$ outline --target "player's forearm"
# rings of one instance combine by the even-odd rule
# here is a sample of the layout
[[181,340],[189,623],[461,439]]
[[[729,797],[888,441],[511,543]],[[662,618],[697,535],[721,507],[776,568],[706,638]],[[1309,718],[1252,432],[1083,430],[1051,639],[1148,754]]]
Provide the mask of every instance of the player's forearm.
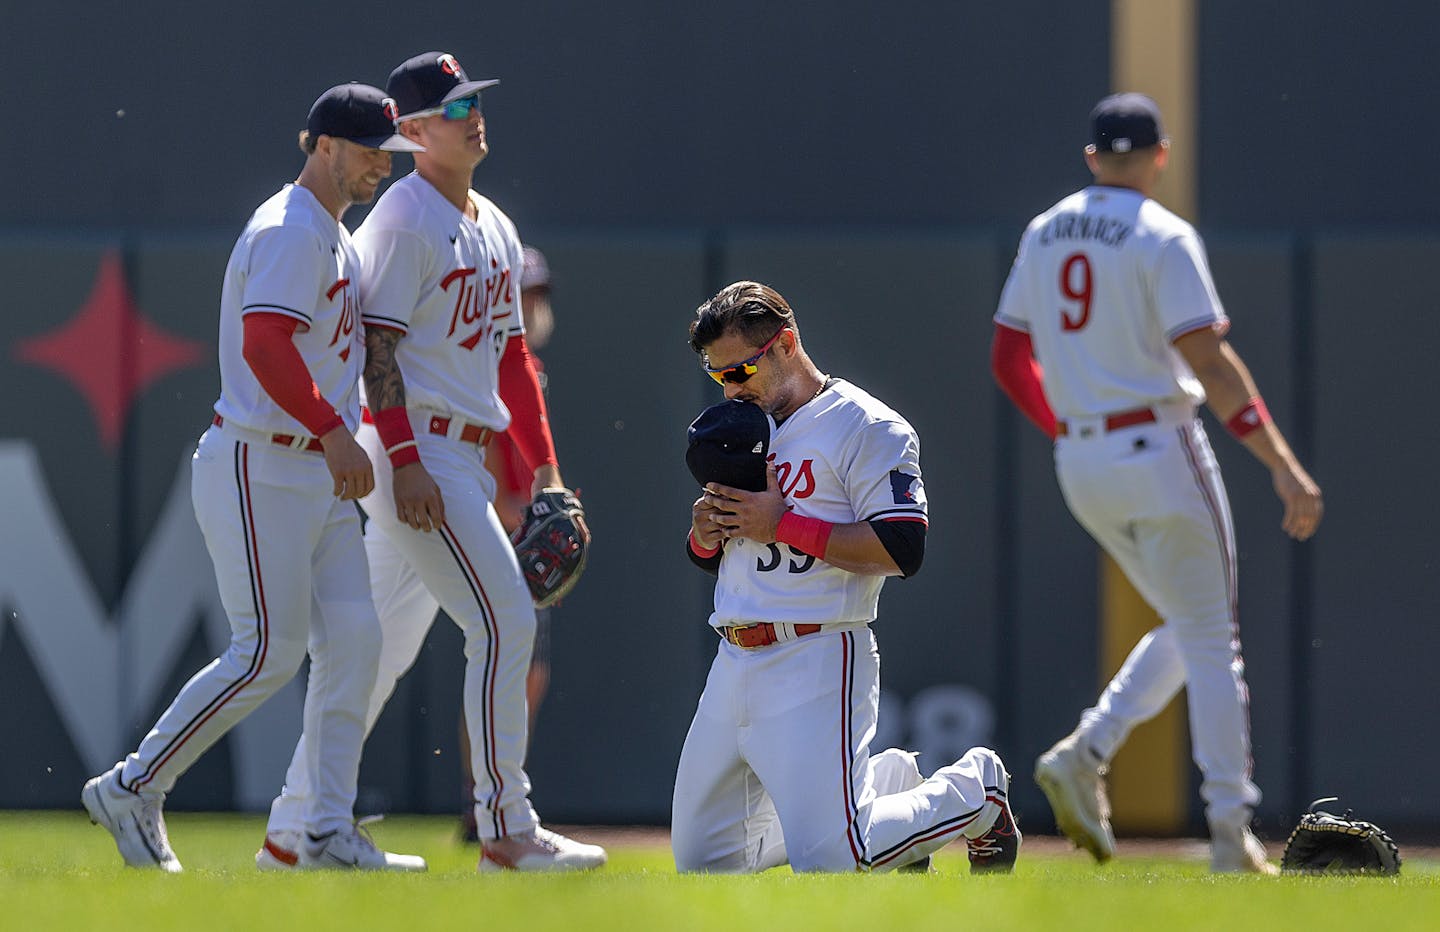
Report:
[[374,412],[396,407],[403,408],[407,404],[403,377],[396,360],[396,347],[402,335],[399,331],[377,326],[367,326],[365,339],[366,349],[366,359],[362,377],[365,387],[369,409]]
[[408,417],[404,380],[396,359],[396,347],[403,334],[397,330],[376,326],[366,326],[366,361],[362,374],[368,406],[385,452],[395,470],[419,462],[419,452]]
[[[1217,418],[1234,432],[1232,424],[1239,415],[1255,405],[1260,396],[1253,378],[1243,361],[1228,343],[1222,343],[1218,354],[1208,364],[1196,369],[1196,374],[1206,391],[1208,405]],[[1270,469],[1292,466],[1295,462],[1294,455],[1280,431],[1266,416],[1255,418],[1255,425],[1237,437],[1247,450]]]
[[823,554],[814,554],[833,566],[859,575],[878,576],[897,576],[904,575],[867,521],[850,524],[834,525],[831,530]]

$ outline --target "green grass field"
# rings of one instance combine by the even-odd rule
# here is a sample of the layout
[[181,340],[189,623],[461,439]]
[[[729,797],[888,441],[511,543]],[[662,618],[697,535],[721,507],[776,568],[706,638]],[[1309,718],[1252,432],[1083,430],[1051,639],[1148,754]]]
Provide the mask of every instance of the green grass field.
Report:
[[953,846],[937,857],[931,875],[796,876],[784,869],[750,877],[676,877],[665,846],[610,843],[611,864],[599,873],[563,876],[476,875],[476,849],[457,843],[452,817],[394,817],[375,827],[376,840],[391,850],[421,853],[431,862],[429,874],[384,876],[328,873],[262,875],[253,868],[253,854],[264,832],[260,816],[174,814],[168,817],[172,841],[187,871],[180,876],[124,869],[108,834],[78,813],[0,813],[0,930],[126,928],[196,932],[257,928],[430,930],[451,928],[608,930],[905,929],[1043,930],[1324,929],[1440,929],[1440,862],[1409,857],[1399,878],[1216,877],[1195,856],[1120,858],[1103,868],[1053,843],[1027,846],[1012,876],[970,877],[963,849]]

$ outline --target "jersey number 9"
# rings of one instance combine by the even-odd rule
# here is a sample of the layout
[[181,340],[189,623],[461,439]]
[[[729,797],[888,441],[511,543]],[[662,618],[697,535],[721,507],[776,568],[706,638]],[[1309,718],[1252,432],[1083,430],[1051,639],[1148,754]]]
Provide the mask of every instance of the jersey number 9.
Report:
[[1093,275],[1088,257],[1083,252],[1076,252],[1067,257],[1061,266],[1060,277],[1060,290],[1065,298],[1079,304],[1079,316],[1072,316],[1070,310],[1061,308],[1062,330],[1069,332],[1077,331],[1085,327],[1089,320],[1093,293]]

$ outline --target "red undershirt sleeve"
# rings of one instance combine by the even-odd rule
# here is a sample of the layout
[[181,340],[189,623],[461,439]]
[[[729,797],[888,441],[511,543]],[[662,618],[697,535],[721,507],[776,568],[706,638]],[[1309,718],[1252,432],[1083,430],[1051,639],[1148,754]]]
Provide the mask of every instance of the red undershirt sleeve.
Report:
[[1043,369],[1034,357],[1031,339],[1028,334],[997,323],[992,344],[991,363],[994,378],[1016,406],[1052,440],[1056,435],[1056,418],[1044,394],[1043,387]]
[[293,340],[293,335],[300,323],[294,318],[275,313],[253,312],[243,317],[243,356],[263,389],[281,408],[299,421],[314,436],[319,437],[345,423],[332,405],[323,398]]
[[498,378],[500,396],[511,412],[512,418],[508,434],[527,466],[532,472],[543,464],[559,465],[548,419],[548,411],[532,356],[522,334],[515,334],[508,340],[499,364]]

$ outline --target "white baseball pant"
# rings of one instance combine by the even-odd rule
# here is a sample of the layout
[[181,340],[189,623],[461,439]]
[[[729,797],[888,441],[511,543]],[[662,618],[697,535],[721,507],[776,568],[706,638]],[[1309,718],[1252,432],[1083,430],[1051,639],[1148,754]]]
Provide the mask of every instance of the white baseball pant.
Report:
[[[478,833],[482,840],[522,833],[539,824],[528,797],[531,785],[523,766],[528,740],[528,713],[525,685],[534,639],[536,613],[510,542],[491,503],[495,481],[483,465],[483,447],[428,432],[429,417],[412,412],[412,425],[423,464],[442,491],[447,519],[440,530],[421,532],[397,521],[392,489],[393,473],[374,426],[362,425],[356,437],[376,464],[376,490],[361,502],[370,520],[365,532],[365,546],[383,638],[378,674],[370,697],[365,729],[372,728],[401,677],[412,665],[441,606],[465,635],[464,703],[471,748]],[[308,735],[301,735],[280,796],[273,802],[268,831],[293,830],[313,785],[307,750]]]
[[795,871],[887,871],[921,859],[961,836],[978,837],[997,819],[1008,784],[1000,758],[990,749],[977,748],[923,780],[909,753],[892,749],[872,757],[869,752],[878,714],[879,655],[869,627],[844,625],[751,651],[722,641],[684,745],[676,778],[671,827],[674,860],[679,871],[752,872],[789,862]]
[[197,518],[215,567],[219,592],[231,624],[232,639],[227,651],[189,680],[125,764],[121,779],[125,786],[140,792],[165,794],[202,753],[294,676],[309,649],[311,663],[304,709],[304,729],[309,736],[307,768],[315,775],[315,791],[296,815],[297,827],[321,833],[351,825],[364,730],[364,708],[375,678],[380,648],[380,626],[374,610],[362,547],[360,521],[353,502],[337,500],[323,455],[274,445],[268,437],[228,425],[210,428],[202,437],[192,461],[192,498]]
[[1161,417],[1160,422],[1111,431],[1076,432],[1056,439],[1055,461],[1061,489],[1072,514],[1113,558],[1164,622],[1139,642],[1093,708],[1083,713],[1080,731],[1098,754],[1108,761],[1135,725],[1159,713],[1183,685],[1187,690],[1193,757],[1202,774],[1201,793],[1211,825],[1247,826],[1261,793],[1251,779],[1248,696],[1238,632],[1235,546],[1231,513],[1219,468],[1201,422],[1190,413]]

